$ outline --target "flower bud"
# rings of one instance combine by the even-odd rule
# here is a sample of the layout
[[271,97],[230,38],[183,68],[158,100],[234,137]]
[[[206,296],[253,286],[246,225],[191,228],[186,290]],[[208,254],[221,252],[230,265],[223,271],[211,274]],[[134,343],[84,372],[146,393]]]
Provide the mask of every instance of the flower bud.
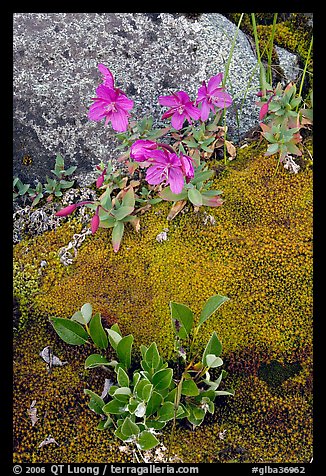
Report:
[[57,212],[56,212],[55,216],[60,216],[60,217],[69,215],[70,214],[77,208],[77,204],[72,204],[68,206],[64,208],[63,208]]
[[100,220],[98,214],[96,214],[92,217],[91,224],[91,228],[92,234],[95,234],[99,226]]

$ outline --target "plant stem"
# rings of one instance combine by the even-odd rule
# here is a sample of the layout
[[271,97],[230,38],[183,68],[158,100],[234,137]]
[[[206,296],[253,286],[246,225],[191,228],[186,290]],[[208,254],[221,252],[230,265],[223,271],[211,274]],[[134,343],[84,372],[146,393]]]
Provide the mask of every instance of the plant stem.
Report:
[[272,84],[272,71],[271,66],[273,49],[274,45],[274,39],[276,27],[277,17],[278,13],[274,13],[272,30],[271,35],[270,43],[270,47],[269,50],[267,54],[268,58],[267,75],[267,81],[271,86]]
[[185,370],[182,375],[180,380],[177,386],[174,402],[174,410],[173,423],[170,440],[169,445],[168,453],[167,458],[167,462],[168,460],[169,462],[172,445],[174,438],[175,429],[176,423],[176,416],[178,408],[180,403],[181,397],[181,393],[182,385],[185,375],[186,370]]
[[241,13],[241,14],[233,40],[231,46],[229,55],[226,66],[224,72],[224,76],[222,82],[222,86],[224,87],[226,83],[226,81],[228,77],[229,69],[236,41],[244,13]]
[[[313,43],[313,37],[312,35],[308,52],[303,72],[302,77],[300,84],[298,95],[300,97],[302,92],[303,86],[304,81],[308,65],[308,61],[309,61]],[[298,103],[296,110],[297,111],[298,111],[299,105]]]

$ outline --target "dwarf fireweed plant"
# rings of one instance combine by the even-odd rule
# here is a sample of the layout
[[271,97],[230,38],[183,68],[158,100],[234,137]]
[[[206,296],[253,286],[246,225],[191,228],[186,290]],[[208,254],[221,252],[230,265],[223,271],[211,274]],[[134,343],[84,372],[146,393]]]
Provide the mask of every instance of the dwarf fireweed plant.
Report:
[[67,169],[64,168],[64,159],[59,153],[55,160],[55,165],[53,170],[51,170],[52,174],[56,176],[55,180],[46,176],[46,183],[42,185],[39,181],[33,189],[30,184],[23,184],[18,177],[14,177],[13,184],[13,199],[23,196],[27,196],[32,202],[31,206],[33,207],[38,204],[41,199],[47,194],[47,201],[52,201],[54,197],[60,197],[63,195],[63,191],[72,187],[76,181],[72,180],[65,180],[75,172],[77,166],[72,166]]
[[[222,204],[221,191],[211,190],[213,171],[209,170],[206,162],[214,153],[217,148],[222,147],[228,151],[231,159],[235,157],[236,151],[232,143],[226,140],[227,128],[219,124],[226,110],[232,103],[232,97],[225,91],[222,72],[214,76],[199,87],[196,99],[191,99],[186,91],[177,91],[170,95],[158,97],[160,106],[167,108],[161,117],[170,121],[169,126],[159,129],[153,128],[154,118],[151,117],[136,121],[131,118],[133,103],[120,88],[116,87],[113,75],[105,65],[98,64],[103,81],[97,88],[88,113],[89,120],[104,121],[106,126],[110,123],[121,143],[116,149],[122,152],[118,159],[126,171],[114,170],[111,164],[100,163],[96,168],[98,175],[96,186],[102,193],[97,200],[85,205],[96,212],[91,221],[91,229],[94,234],[99,227],[112,229],[112,242],[115,253],[119,249],[126,223],[131,223],[137,232],[140,227],[140,215],[161,200],[169,201],[173,203],[168,219],[173,219],[184,207],[187,202],[193,206],[196,212],[200,206],[218,207]],[[59,211],[57,216],[66,216],[75,210],[79,203]]]
[[259,117],[263,137],[270,143],[265,154],[267,157],[278,153],[278,164],[284,162],[289,155],[299,156],[303,155],[299,147],[298,147],[302,140],[302,136],[300,134],[300,130],[312,124],[312,108],[303,107],[304,105],[302,98],[296,94],[296,85],[291,82],[283,89],[280,83],[273,90],[270,85],[266,85],[265,96],[261,90],[258,94],[263,99],[258,103],[261,107]]
[[[88,407],[100,417],[99,430],[111,429],[116,437],[124,442],[135,446],[135,450],[139,452],[153,449],[159,442],[158,436],[168,422],[172,422],[171,443],[173,439],[176,420],[186,419],[194,429],[203,422],[207,413],[214,414],[216,397],[234,395],[234,391],[218,390],[222,379],[227,374],[223,369],[214,381],[212,374],[224,364],[221,358],[222,345],[214,331],[204,350],[195,350],[196,338],[200,332],[202,326],[207,320],[228,298],[218,294],[208,298],[197,320],[190,308],[177,302],[170,302],[171,322],[175,337],[175,350],[182,365],[171,367],[161,357],[155,341],[150,346],[140,345],[141,360],[139,364],[132,354],[133,338],[131,334],[123,336],[117,323],[108,328],[104,328],[99,312],[94,314],[91,304],[87,303],[69,319],[56,317],[50,319],[53,328],[64,342],[73,345],[93,344],[99,352],[90,354],[85,360],[85,369],[102,368],[111,371],[112,380],[106,379],[107,384],[101,396],[89,389],[83,390],[89,398]],[[109,346],[114,350],[117,359],[109,360],[105,352]]]

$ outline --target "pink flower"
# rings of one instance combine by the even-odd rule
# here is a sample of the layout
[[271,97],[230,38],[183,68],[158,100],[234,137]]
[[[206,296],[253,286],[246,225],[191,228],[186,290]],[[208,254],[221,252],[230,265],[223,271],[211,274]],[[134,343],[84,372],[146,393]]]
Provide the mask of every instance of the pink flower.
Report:
[[113,129],[119,132],[123,132],[127,130],[128,126],[128,118],[130,115],[128,111],[132,109],[134,104],[132,100],[128,99],[120,90],[110,88],[104,85],[100,85],[96,90],[97,97],[93,99],[94,103],[90,107],[88,117],[92,120],[99,121],[105,118],[105,125],[107,125],[109,121],[111,121]]
[[171,191],[176,194],[180,194],[184,186],[184,174],[182,168],[183,164],[179,157],[175,153],[171,153],[165,149],[163,150],[156,150],[151,153],[151,165],[148,169],[146,175],[146,179],[149,184],[156,185],[164,182],[170,185]]
[[180,91],[175,93],[171,96],[160,96],[159,101],[160,105],[169,107],[171,108],[162,115],[162,119],[166,118],[171,117],[171,123],[173,128],[177,130],[182,129],[185,119],[191,124],[191,119],[199,119],[200,115],[200,111],[196,108],[186,92]]
[[131,147],[130,152],[130,158],[138,162],[142,162],[147,160],[151,155],[152,151],[157,149],[158,145],[154,142],[149,140],[145,140],[139,139],[134,142]]
[[229,107],[232,103],[232,99],[229,94],[224,91],[224,87],[218,87],[221,82],[223,77],[223,73],[219,73],[219,74],[210,78],[207,87],[205,81],[203,81],[202,86],[199,88],[196,103],[197,104],[201,103],[201,112],[200,116],[202,121],[207,121],[210,111],[214,112],[218,108],[224,108]]

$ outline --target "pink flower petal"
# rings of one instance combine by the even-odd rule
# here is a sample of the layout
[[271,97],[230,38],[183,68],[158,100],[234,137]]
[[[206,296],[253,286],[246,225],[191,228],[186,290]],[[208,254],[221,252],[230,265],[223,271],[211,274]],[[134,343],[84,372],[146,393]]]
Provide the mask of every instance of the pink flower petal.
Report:
[[132,109],[134,105],[134,102],[130,99],[126,97],[128,96],[123,95],[119,95],[116,100],[117,105],[123,109],[127,110],[127,111]]
[[118,132],[124,132],[127,130],[128,126],[128,115],[122,110],[118,110],[117,112],[113,112],[111,115],[110,119],[112,124],[113,129]]
[[214,92],[215,100],[213,100],[213,103],[216,107],[221,108],[225,108],[229,107],[232,103],[232,99],[230,95],[224,91],[218,90]]
[[171,123],[173,128],[177,130],[180,130],[182,127],[184,123],[185,119],[185,115],[177,112],[175,113],[174,113],[171,119]]
[[146,175],[146,179],[149,184],[154,185],[160,184],[162,181],[166,179],[164,172],[164,168],[161,166],[153,165],[148,168]]
[[169,106],[167,107],[174,106],[178,105],[177,97],[169,95],[171,96],[159,96],[159,104],[163,106]]
[[170,168],[168,174],[168,182],[170,185],[171,191],[176,194],[182,193],[181,192],[184,186],[184,177],[181,169],[179,168]]
[[213,90],[217,88],[220,84],[223,78],[223,73],[220,73],[215,76],[211,77],[208,82],[208,86],[207,88],[209,93],[211,94]]
[[207,100],[206,100],[202,102],[201,108],[201,112],[200,116],[202,121],[204,122],[208,119],[211,108],[211,105],[209,104]]
[[114,88],[114,78],[112,74],[109,69],[102,64],[98,64],[98,68],[101,73],[103,76],[104,81],[104,85],[110,88]]

